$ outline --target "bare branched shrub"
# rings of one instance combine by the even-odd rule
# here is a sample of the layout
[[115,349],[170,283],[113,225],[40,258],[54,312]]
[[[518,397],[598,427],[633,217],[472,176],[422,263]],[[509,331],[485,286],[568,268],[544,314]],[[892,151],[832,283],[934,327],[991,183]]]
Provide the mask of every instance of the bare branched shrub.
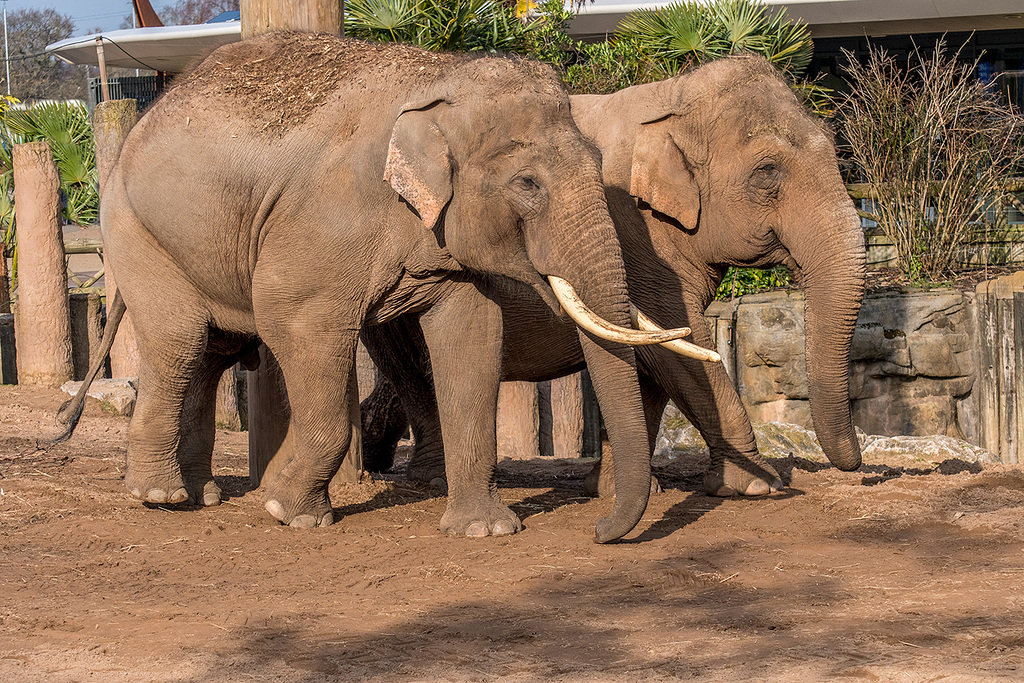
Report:
[[937,42],[934,57],[925,57],[917,50],[903,66],[883,50],[872,47],[866,64],[860,64],[851,53],[845,54],[850,64],[846,69],[854,84],[853,92],[840,104],[842,134],[851,148],[850,155],[872,188],[876,206],[876,220],[895,245],[899,268],[911,278],[938,279],[949,272],[974,231],[987,225],[986,209],[1004,200],[1005,182],[1024,160],[1024,119],[975,78],[976,64],[957,62],[958,54],[946,55],[944,42]]

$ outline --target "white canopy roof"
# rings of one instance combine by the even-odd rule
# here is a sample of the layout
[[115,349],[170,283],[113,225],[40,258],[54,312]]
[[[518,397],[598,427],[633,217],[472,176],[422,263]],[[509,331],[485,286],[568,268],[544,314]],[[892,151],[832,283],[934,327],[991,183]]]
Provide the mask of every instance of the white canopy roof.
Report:
[[69,38],[47,46],[47,50],[70,64],[98,65],[97,40],[102,39],[106,66],[146,69],[176,73],[180,72],[197,57],[204,55],[220,46],[240,40],[241,24],[237,21],[204,24],[117,30],[89,36]]
[[[764,0],[766,5],[784,7],[791,18],[800,19],[808,24],[814,37],[853,36],[1024,28],[1024,2],[1017,0]],[[170,72],[180,72],[194,59],[220,46],[240,39],[240,21],[231,21],[197,25],[128,29],[64,40],[48,46],[46,50],[72,64],[97,64],[96,38],[102,39],[107,66],[146,68]],[[617,25],[629,12],[642,8],[657,8],[670,3],[659,0],[640,0],[629,4],[613,0],[598,0],[593,3],[586,3],[571,24],[570,33],[574,38],[601,37],[613,33]]]

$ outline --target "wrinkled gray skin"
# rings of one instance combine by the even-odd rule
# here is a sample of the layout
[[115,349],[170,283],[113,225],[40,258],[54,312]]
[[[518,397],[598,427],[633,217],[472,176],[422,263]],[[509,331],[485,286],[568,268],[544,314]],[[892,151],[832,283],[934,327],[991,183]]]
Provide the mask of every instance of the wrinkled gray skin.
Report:
[[[130,133],[108,182],[102,208],[103,235],[108,257],[136,331],[142,360],[139,393],[130,431],[126,487],[143,502],[217,504],[222,497],[210,471],[217,377],[239,357],[251,365],[261,339],[279,362],[289,394],[295,455],[266,490],[267,510],[282,523],[310,527],[333,523],[327,488],[348,447],[350,435],[344,416],[355,397],[346,391],[360,329],[406,315],[417,319],[431,357],[451,493],[440,527],[446,532],[473,535],[514,533],[521,522],[498,498],[494,484],[496,407],[503,323],[495,283],[514,278],[539,300],[555,301],[541,276],[558,275],[573,283],[589,306],[615,324],[629,326],[627,290],[621,254],[603,192],[597,152],[580,134],[570,116],[568,97],[552,70],[526,61],[433,54],[402,46],[377,46],[320,35],[274,34],[221,48],[149,110]],[[594,381],[623,470],[616,486],[628,492],[597,528],[597,541],[613,540],[633,528],[646,508],[650,470],[633,349],[574,332]],[[289,110],[288,88],[316,106]],[[323,86],[325,69],[336,74]]]
[[[686,74],[657,83],[632,87],[611,95],[572,97],[573,115],[580,128],[601,150],[608,203],[622,245],[632,302],[663,327],[691,326],[693,342],[711,348],[712,338],[703,316],[728,266],[788,265],[806,292],[806,352],[812,416],[820,444],[832,463],[845,471],[857,468],[861,461],[849,406],[849,350],[863,291],[865,252],[858,217],[841,179],[831,137],[801,105],[777,73],[761,58],[739,57],[717,61]],[[776,471],[759,456],[749,419],[723,366],[686,358],[659,347],[637,348],[642,393],[652,446],[666,402],[670,397],[709,443],[712,466],[703,483],[711,495],[761,495],[782,486]],[[577,371],[584,365],[574,334],[523,288],[519,297],[506,296],[503,371],[505,380],[538,381]],[[417,439],[409,470],[411,478],[437,482],[444,475],[424,358],[401,366],[395,359],[422,347],[412,330],[400,349],[388,350],[389,340],[369,329],[364,337],[400,389],[399,396]],[[365,423],[364,459],[379,468],[388,466],[401,420],[390,425]],[[587,492],[612,493],[606,462],[598,484],[599,468],[588,477]],[[392,390],[384,384],[366,403],[380,407]]]

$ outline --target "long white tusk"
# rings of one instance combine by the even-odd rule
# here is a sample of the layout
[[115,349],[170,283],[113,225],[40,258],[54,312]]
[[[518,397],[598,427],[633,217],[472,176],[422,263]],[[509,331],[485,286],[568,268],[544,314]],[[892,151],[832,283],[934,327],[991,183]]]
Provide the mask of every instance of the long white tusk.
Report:
[[[716,352],[683,340],[674,340],[669,342],[665,342],[661,345],[681,355],[710,362],[721,362],[721,356]],[[646,331],[659,331],[663,329],[632,304],[630,310],[632,322],[638,329]]]
[[690,334],[690,329],[660,330],[656,332],[636,330],[615,325],[599,317],[585,305],[568,282],[555,276],[548,276],[548,280],[560,304],[571,318],[582,328],[603,339],[629,345],[661,344],[679,339]]

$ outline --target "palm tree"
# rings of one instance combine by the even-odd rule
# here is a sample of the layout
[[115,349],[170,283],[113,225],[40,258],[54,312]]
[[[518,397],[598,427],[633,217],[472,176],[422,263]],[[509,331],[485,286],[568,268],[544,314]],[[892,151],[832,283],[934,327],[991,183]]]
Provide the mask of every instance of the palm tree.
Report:
[[639,10],[628,16],[620,26],[616,41],[632,41],[646,57],[658,63],[668,74],[730,54],[746,52],[760,54],[782,71],[795,78],[805,69],[812,56],[813,46],[806,24],[789,20],[784,9],[773,11],[757,0],[714,0],[707,4],[689,1],[674,3],[658,10]]
[[48,141],[60,177],[63,202],[63,216],[67,222],[82,225],[94,223],[98,216],[97,173],[95,163],[95,144],[88,111],[83,104],[71,101],[42,103],[26,109],[3,111],[0,129],[0,225],[3,235],[3,243],[13,254],[15,229],[14,183],[12,157],[14,145],[27,142]]
[[495,0],[349,0],[346,4],[345,30],[347,35],[376,41],[403,42],[438,51],[514,50],[519,43],[521,24],[516,18],[514,5]]

